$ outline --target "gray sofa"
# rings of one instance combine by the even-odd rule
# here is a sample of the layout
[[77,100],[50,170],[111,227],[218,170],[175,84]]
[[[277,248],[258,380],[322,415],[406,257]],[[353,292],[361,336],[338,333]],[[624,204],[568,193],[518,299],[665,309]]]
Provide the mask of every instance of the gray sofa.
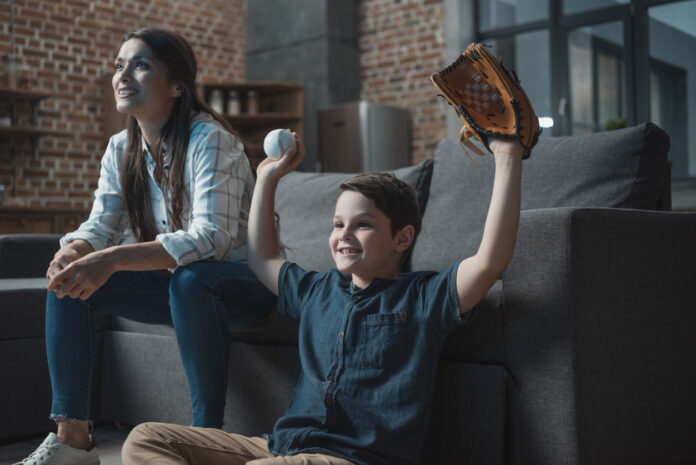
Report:
[[[524,163],[522,215],[515,256],[505,273],[476,309],[472,323],[455,328],[443,350],[423,464],[616,465],[696,463],[696,372],[696,292],[696,214],[670,212],[669,137],[653,124],[599,134],[541,139],[532,157]],[[50,395],[43,343],[43,283],[40,277],[57,245],[57,237],[7,236],[0,238],[0,399],[0,438],[47,430]],[[95,418],[131,425],[150,420],[190,424],[188,392],[172,328],[104,318],[100,319],[101,352],[98,377],[93,386]],[[453,140],[444,140],[437,147],[434,158],[396,173],[417,187],[424,210],[423,227],[408,265],[412,270],[440,269],[475,252],[481,235],[492,184],[492,157],[476,158],[476,169]],[[267,321],[249,328],[233,329],[225,430],[257,435],[270,430],[289,402],[299,369],[295,323],[273,311]],[[332,266],[327,244],[337,185],[347,174],[291,173],[279,186],[277,200],[282,242],[288,247],[288,258],[307,268],[325,270]]]

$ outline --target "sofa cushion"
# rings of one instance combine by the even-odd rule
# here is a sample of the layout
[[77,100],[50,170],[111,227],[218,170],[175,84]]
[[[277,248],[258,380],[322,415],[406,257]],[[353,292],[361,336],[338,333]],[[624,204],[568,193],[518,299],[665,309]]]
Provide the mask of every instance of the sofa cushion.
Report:
[[[7,340],[39,337],[43,337],[45,333],[46,282],[46,277],[34,278],[0,279],[0,340]],[[100,331],[108,326],[108,315],[101,313],[96,313],[96,329]]]
[[[522,210],[561,207],[608,207],[658,210],[667,203],[663,197],[669,193],[669,164],[668,160],[669,138],[665,132],[650,122],[639,126],[613,131],[579,136],[541,138],[530,159],[523,163]],[[424,214],[423,225],[412,255],[412,270],[432,269],[440,270],[475,253],[480,242],[491,194],[494,171],[493,156],[479,157],[475,156],[476,168],[463,153],[457,140],[448,139],[441,142],[436,149],[428,206]]]
[[[331,232],[335,203],[339,194],[339,186],[341,182],[355,175],[346,173],[322,173],[292,172],[280,180],[276,193],[276,208],[280,222],[280,240],[285,248],[286,258],[305,269],[324,272],[334,266],[328,244],[329,237]],[[393,172],[397,177],[407,182],[416,189],[420,206],[423,211],[427,202],[433,160],[428,159],[418,165],[398,169]]]
[[[55,425],[49,418],[51,403],[51,388],[44,341],[42,337],[30,338],[0,340],[0,379],[2,379],[2,407],[0,407],[0,439],[4,439],[51,430]],[[6,461],[0,459],[0,463],[14,463]]]
[[[191,406],[188,386],[182,366],[176,338],[167,336],[114,331],[105,333],[101,375],[100,408],[100,418],[107,420],[133,425],[146,421],[157,421],[191,425]],[[230,347],[224,429],[231,432],[257,436],[271,431],[274,423],[284,412],[291,400],[294,386],[300,373],[298,349],[281,346],[232,343]]]
[[492,365],[461,363],[450,363],[441,361],[439,365],[427,438],[421,462],[422,465],[442,464],[478,464],[495,465],[504,463],[506,446],[507,391],[511,383],[510,377],[502,365]]
[[[259,344],[276,345],[296,346],[298,327],[296,320],[281,314],[273,309],[266,318],[253,325],[245,327],[230,327],[231,341],[236,342],[246,342]],[[111,330],[118,331],[168,336],[175,336],[174,328],[170,325],[159,325],[143,323],[120,317],[113,317],[111,321]]]
[[17,279],[0,279],[0,336],[0,340],[5,340],[38,337],[42,337],[44,333],[46,290],[46,278],[21,278]]
[[0,235],[0,278],[13,278],[44,277],[49,264],[55,253],[59,248],[59,235],[21,234],[14,234],[10,235]]

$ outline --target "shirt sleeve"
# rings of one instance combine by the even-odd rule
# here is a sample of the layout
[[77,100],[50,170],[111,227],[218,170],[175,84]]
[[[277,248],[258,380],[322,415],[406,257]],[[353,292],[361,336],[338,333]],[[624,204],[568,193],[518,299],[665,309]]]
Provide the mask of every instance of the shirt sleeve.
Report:
[[460,313],[456,285],[456,280],[459,263],[456,263],[439,273],[432,273],[424,276],[418,283],[418,297],[421,309],[425,318],[436,332],[443,336],[450,332],[458,322],[464,321],[469,322],[473,309],[462,316]]
[[61,238],[60,243],[62,247],[78,239],[86,240],[94,250],[100,250],[121,243],[123,238],[128,235],[129,221],[125,208],[125,204],[120,182],[118,157],[122,155],[123,148],[115,140],[118,135],[111,138],[101,162],[100,174],[93,204],[89,217],[77,230],[68,234]]
[[241,142],[233,135],[221,128],[215,127],[201,136],[190,149],[187,156],[191,157],[193,179],[190,188],[190,214],[188,224],[185,230],[158,234],[156,238],[175,260],[179,267],[201,259],[224,260],[233,245],[246,242],[246,216],[249,212],[243,209],[243,202],[249,202],[247,193],[253,186],[253,176]]
[[312,271],[306,271],[296,264],[291,262],[286,261],[281,267],[278,278],[278,298],[276,307],[278,312],[286,315],[300,321],[301,316],[301,311],[305,301],[317,284],[321,281],[325,274]]

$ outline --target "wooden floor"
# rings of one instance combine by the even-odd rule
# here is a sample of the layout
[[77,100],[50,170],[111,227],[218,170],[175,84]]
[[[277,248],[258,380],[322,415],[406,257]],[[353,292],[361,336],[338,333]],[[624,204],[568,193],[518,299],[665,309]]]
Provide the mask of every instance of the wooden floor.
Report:
[[[110,425],[103,425],[95,428],[95,435],[98,446],[100,461],[100,465],[122,465],[120,451],[121,453],[121,447],[129,431]],[[0,465],[9,465],[20,461],[31,453],[44,439],[46,435],[36,435],[23,437],[12,440],[4,440],[0,441]]]

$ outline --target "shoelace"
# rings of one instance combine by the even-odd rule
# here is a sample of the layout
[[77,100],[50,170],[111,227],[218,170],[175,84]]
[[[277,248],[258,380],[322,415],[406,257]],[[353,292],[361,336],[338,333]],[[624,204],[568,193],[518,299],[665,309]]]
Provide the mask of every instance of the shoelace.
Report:
[[12,465],[28,465],[32,463],[35,463],[41,459],[43,459],[44,454],[52,455],[52,449],[53,449],[59,446],[59,444],[53,444],[51,445],[43,445],[38,448],[27,457],[23,460]]

